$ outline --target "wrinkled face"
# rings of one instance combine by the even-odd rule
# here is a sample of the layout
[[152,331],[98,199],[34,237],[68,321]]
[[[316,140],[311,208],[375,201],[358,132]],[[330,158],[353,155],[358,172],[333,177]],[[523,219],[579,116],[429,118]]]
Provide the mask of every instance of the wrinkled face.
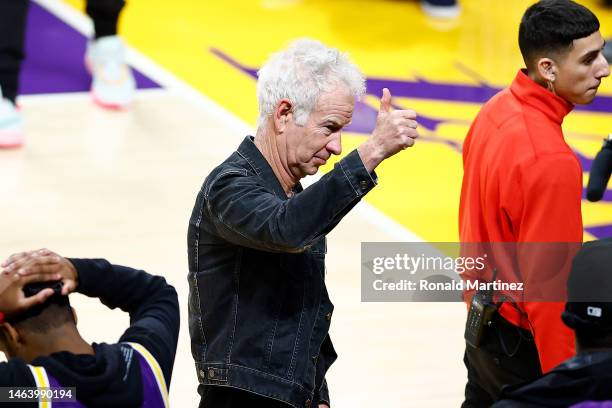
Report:
[[325,164],[332,154],[337,155],[341,153],[341,129],[351,122],[355,102],[354,98],[345,87],[340,86],[330,92],[325,93],[320,97],[316,105],[303,126],[296,125],[292,117],[288,124],[285,133],[285,148],[287,164],[292,175],[298,179],[315,174],[320,166]]
[[556,93],[565,100],[574,104],[588,104],[595,98],[597,91],[602,79],[610,74],[610,70],[609,65],[602,53],[604,42],[599,31],[580,39],[574,40],[573,47],[562,59],[557,65],[556,78],[554,82],[554,88]]

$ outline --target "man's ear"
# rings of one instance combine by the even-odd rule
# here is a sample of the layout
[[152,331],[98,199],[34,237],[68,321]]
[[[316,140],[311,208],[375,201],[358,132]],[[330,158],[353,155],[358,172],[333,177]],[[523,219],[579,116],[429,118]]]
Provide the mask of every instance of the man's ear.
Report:
[[76,311],[73,307],[69,307],[71,308],[71,312],[74,320],[75,325],[77,325],[78,321],[78,319]]
[[287,124],[292,117],[294,105],[287,99],[283,99],[278,102],[275,109],[273,113],[273,120],[276,133],[282,133],[286,130]]
[[7,358],[11,358],[16,356],[18,354],[16,352],[23,340],[21,336],[14,326],[9,323],[5,322],[5,323],[0,324],[0,331],[2,332],[0,335],[2,338],[1,340],[3,344],[4,350],[7,355]]
[[536,66],[536,70],[539,78],[545,82],[549,82],[553,83],[556,79],[557,73],[557,65],[555,61],[550,58],[543,57],[545,58],[540,58],[537,62]]

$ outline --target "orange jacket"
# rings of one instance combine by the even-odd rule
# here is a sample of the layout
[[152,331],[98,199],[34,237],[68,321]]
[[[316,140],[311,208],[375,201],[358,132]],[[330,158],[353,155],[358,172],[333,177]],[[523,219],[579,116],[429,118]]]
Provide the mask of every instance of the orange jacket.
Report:
[[[562,120],[574,106],[531,80],[523,71],[519,71],[511,86],[496,95],[484,105],[470,129],[463,148],[464,174],[461,195],[459,218],[460,238],[461,242],[581,242],[583,231],[581,213],[582,169],[576,156],[565,142],[561,128]],[[545,373],[575,353],[574,334],[562,322],[560,316],[564,305],[560,302],[545,303],[525,302],[517,304],[522,313],[507,302],[502,305],[500,312],[504,318],[516,325],[533,331],[542,369]],[[537,268],[529,271],[520,270],[522,274],[537,273]]]

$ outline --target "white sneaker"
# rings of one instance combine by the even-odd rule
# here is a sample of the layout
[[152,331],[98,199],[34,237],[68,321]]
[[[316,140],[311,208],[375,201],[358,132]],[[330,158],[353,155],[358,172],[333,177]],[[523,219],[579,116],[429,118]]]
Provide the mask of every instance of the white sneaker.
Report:
[[0,149],[7,148],[12,148],[21,146],[24,142],[23,121],[21,114],[13,103],[7,99],[2,98],[2,93],[0,88]]
[[114,109],[120,109],[125,108],[133,101],[135,93],[136,86],[134,77],[130,68],[127,64],[125,58],[125,51],[123,43],[118,36],[107,36],[99,39],[90,41],[88,45],[85,57],[85,63],[92,76],[92,85],[91,90],[94,101],[98,104],[104,107]]

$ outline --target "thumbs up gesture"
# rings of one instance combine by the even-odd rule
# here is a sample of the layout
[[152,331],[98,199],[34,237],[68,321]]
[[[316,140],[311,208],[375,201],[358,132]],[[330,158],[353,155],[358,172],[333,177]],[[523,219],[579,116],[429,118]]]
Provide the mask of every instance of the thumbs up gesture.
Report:
[[380,101],[379,117],[381,113],[388,113],[392,111],[393,110],[392,105],[392,97],[390,92],[388,88],[383,88],[383,94]]
[[359,146],[358,151],[365,166],[370,172],[382,161],[407,148],[413,146],[418,135],[417,129],[418,125],[416,120],[417,116],[415,111],[411,110],[395,110],[392,106],[392,97],[390,91],[385,87],[380,102],[380,107],[375,128],[372,134],[366,142]]

